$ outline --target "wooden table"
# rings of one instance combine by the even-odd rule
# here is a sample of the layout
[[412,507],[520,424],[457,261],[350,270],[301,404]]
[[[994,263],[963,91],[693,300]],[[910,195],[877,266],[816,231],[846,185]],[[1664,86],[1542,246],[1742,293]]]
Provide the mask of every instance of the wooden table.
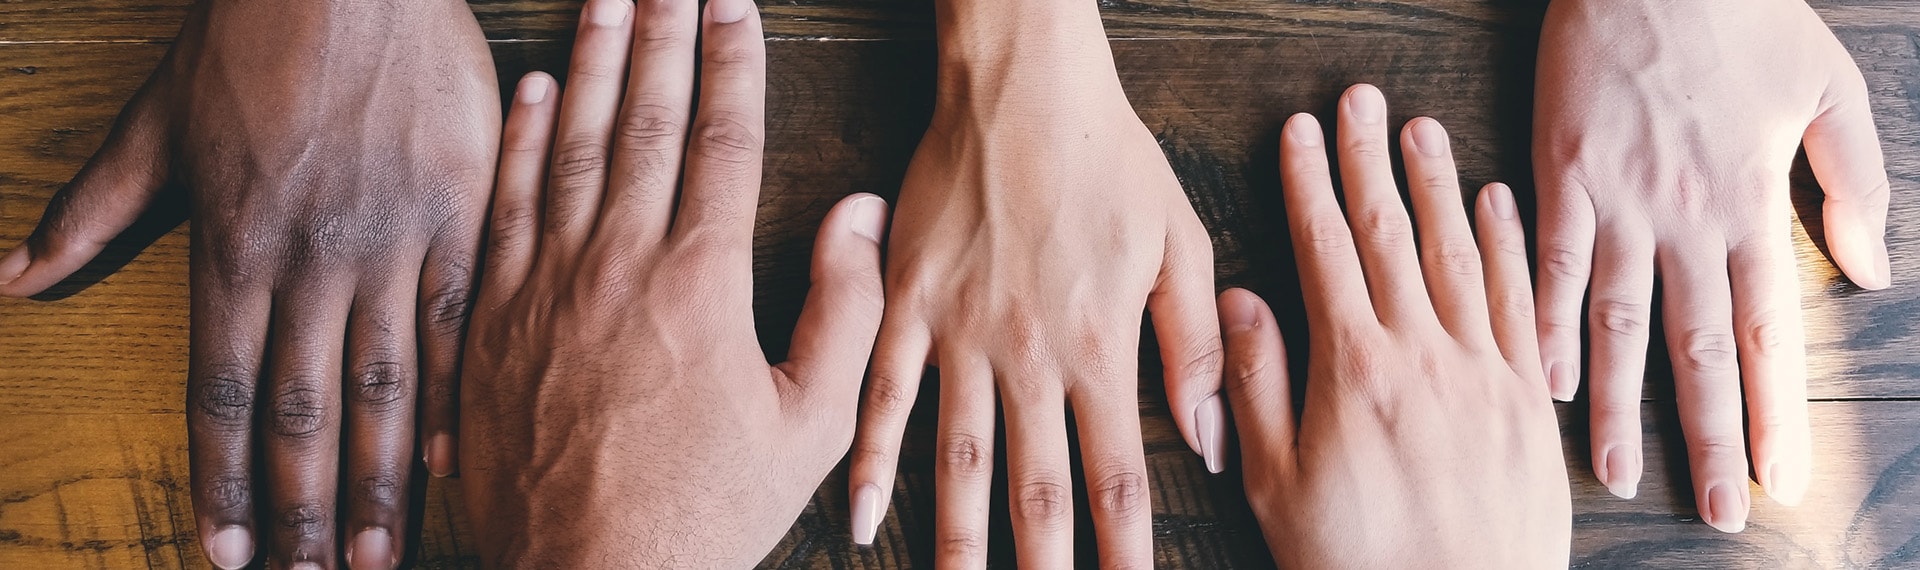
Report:
[[[1395,121],[1428,114],[1449,125],[1466,183],[1513,182],[1530,208],[1529,118],[1533,57],[1544,0],[1435,0],[1355,2],[1292,0],[1137,0],[1102,2],[1123,81],[1146,125],[1159,136],[1214,240],[1220,284],[1250,286],[1274,299],[1295,333],[1300,326],[1291,261],[1279,216],[1275,152],[1282,119],[1304,110],[1330,118],[1339,90],[1361,80],[1379,85],[1392,102]],[[1920,307],[1920,114],[1920,0],[1816,0],[1815,4],[1864,69],[1894,182],[1890,234],[1896,288],[1866,294],[1841,279],[1804,230],[1797,230],[1808,331],[1817,464],[1806,504],[1790,510],[1767,501],[1757,486],[1751,523],[1742,535],[1713,532],[1695,514],[1661,341],[1655,338],[1645,415],[1648,471],[1636,501],[1614,499],[1590,475],[1584,399],[1560,407],[1575,505],[1574,563],[1587,567],[1920,567],[1920,336],[1914,331]],[[182,413],[187,356],[187,227],[161,223],[127,237],[47,300],[0,303],[0,568],[206,567],[193,531]],[[893,196],[931,108],[931,0],[763,0],[770,40],[769,151],[757,243],[757,306],[770,353],[780,355],[806,286],[805,271],[813,227],[837,197],[860,190]],[[0,3],[0,244],[28,235],[46,201],[99,145],[113,116],[167,48],[189,0],[34,0]],[[1270,566],[1236,475],[1208,476],[1171,426],[1157,377],[1145,377],[1139,390],[1152,485],[1157,562],[1177,569]],[[919,403],[893,505],[874,549],[850,547],[843,472],[832,476],[764,567],[930,568],[932,396]],[[474,0],[500,66],[503,85],[532,68],[562,72],[578,1]],[[435,480],[417,503],[424,530],[410,561],[426,567],[472,566],[474,558],[457,488]],[[1819,236],[1818,191],[1800,164],[1795,189],[1801,220]],[[992,539],[998,559],[1011,567],[1011,537],[1003,514]],[[1090,561],[1091,529],[1084,516],[1079,528]]]

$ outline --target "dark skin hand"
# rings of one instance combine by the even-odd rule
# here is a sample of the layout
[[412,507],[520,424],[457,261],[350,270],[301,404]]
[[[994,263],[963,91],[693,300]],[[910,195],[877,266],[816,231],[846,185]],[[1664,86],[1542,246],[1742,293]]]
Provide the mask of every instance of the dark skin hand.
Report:
[[368,4],[207,2],[196,6],[167,57],[125,109],[101,150],[53,201],[32,237],[0,259],[0,295],[23,297],[40,293],[80,268],[156,202],[173,197],[163,187],[185,187],[192,208],[191,350],[187,409],[194,506],[202,543],[215,567],[245,567],[263,550],[276,567],[394,568],[404,548],[410,473],[423,452],[432,473],[453,472],[454,386],[500,124],[493,65],[481,31],[464,3],[441,0]]
[[795,329],[788,362],[769,366],[754,333],[752,247],[764,141],[765,45],[751,0],[652,0],[636,6],[625,0],[590,0],[585,6],[564,94],[544,73],[522,79],[506,126],[483,281],[473,315],[462,393],[462,480],[484,566],[518,568],[749,568],[759,563],[785,533],[852,442],[861,381],[883,312],[879,240],[886,230],[887,204],[875,195],[844,198],[822,222],[813,258],[813,287]]

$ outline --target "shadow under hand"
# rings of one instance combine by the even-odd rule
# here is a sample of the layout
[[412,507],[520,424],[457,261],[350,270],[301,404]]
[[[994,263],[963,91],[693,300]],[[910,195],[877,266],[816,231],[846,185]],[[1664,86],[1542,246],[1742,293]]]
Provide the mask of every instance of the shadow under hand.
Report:
[[116,273],[138,256],[152,244],[188,219],[189,206],[184,188],[171,184],[134,223],[109,242],[102,251],[86,264],[64,279],[46,290],[29,298],[38,301],[59,301],[80,293]]

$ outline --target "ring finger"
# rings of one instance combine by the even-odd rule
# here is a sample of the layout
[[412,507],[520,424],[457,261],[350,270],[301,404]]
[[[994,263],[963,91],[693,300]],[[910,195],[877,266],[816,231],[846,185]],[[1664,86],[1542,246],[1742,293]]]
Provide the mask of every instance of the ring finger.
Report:
[[359,570],[397,567],[402,548],[410,478],[415,404],[418,384],[416,339],[413,333],[414,310],[411,301],[417,287],[397,285],[417,282],[403,277],[362,290],[349,322],[350,347],[346,397],[348,460],[347,535],[346,556],[350,567]]

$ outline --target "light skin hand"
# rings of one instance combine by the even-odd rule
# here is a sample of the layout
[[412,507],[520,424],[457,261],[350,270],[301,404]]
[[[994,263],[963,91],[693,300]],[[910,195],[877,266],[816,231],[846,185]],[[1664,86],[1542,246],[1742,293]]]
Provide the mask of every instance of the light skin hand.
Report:
[[940,90],[933,121],[907,173],[888,253],[888,308],[868,382],[850,477],[854,542],[871,543],[886,513],[906,421],[927,365],[939,368],[935,544],[936,565],[953,568],[985,567],[994,455],[996,399],[1005,416],[1009,501],[1017,557],[1022,567],[1061,568],[1073,565],[1073,498],[1067,415],[1072,410],[1102,565],[1143,568],[1152,562],[1151,517],[1136,390],[1141,312],[1150,311],[1160,344],[1171,410],[1188,443],[1216,473],[1224,460],[1224,415],[1217,397],[1220,348],[1213,298],[1211,243],[1153,136],[1134,114],[1121,89],[1094,2],[997,3],[954,0],[936,4],[941,55]]
[[1509,189],[1496,183],[1485,187],[1475,205],[1478,234],[1468,225],[1447,136],[1433,119],[1415,119],[1400,133],[1416,220],[1408,219],[1389,162],[1385,101],[1371,85],[1351,88],[1340,105],[1337,137],[1346,211],[1336,202],[1322,129],[1311,115],[1294,115],[1282,134],[1281,166],[1286,205],[1310,333],[1304,405],[1296,412],[1282,339],[1272,312],[1255,294],[1237,288],[1221,294],[1218,305],[1226,342],[1226,383],[1240,439],[1248,498],[1276,561],[1286,568],[1564,568],[1569,562],[1572,517],[1569,492],[1553,410],[1538,371],[1524,233]]
[[187,407],[193,503],[203,547],[215,567],[242,568],[264,551],[275,567],[393,568],[404,550],[410,476],[423,452],[432,473],[453,473],[454,386],[500,124],[493,64],[479,27],[464,2],[434,0],[398,3],[256,3],[210,0],[195,6],[168,55],[124,110],[102,148],[53,202],[27,242],[0,258],[0,295],[23,297],[43,292],[84,265],[147,210],[165,200],[186,199],[192,212],[191,349]]
[[1539,195],[1539,331],[1543,362],[1554,398],[1571,400],[1580,381],[1582,318],[1591,341],[1587,364],[1594,473],[1617,496],[1633,498],[1643,471],[1639,405],[1657,274],[1662,284],[1662,314],[1699,513],[1713,527],[1732,533],[1744,528],[1750,505],[1748,467],[1778,503],[1796,505],[1807,489],[1813,457],[1805,394],[1806,362],[1791,228],[1788,171],[1801,145],[1824,192],[1824,234],[1833,260],[1856,285],[1875,290],[1891,284],[1884,234],[1889,186],[1862,77],[1846,50],[1806,4],[1798,0],[1667,2],[1569,0],[1553,2],[1543,28],[1537,86],[1534,159]]
[[784,534],[852,442],[861,379],[883,311],[879,240],[888,218],[885,201],[866,193],[845,198],[825,218],[814,249],[813,282],[785,363],[769,366],[753,331],[752,245],[764,141],[765,51],[758,14],[749,0],[665,1],[590,0],[584,9],[565,93],[544,73],[522,79],[507,119],[483,280],[472,320],[462,394],[462,481],[486,567],[754,567]]

